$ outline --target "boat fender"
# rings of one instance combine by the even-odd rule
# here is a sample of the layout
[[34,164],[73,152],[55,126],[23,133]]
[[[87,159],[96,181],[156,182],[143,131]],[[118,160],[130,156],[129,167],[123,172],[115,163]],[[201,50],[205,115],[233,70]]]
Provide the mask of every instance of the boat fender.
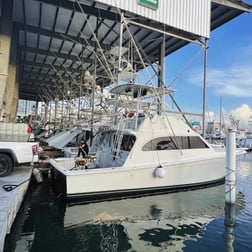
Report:
[[33,168],[33,174],[37,182],[38,183],[44,182],[43,181],[43,177],[40,170],[37,168]]
[[155,177],[162,178],[165,176],[165,172],[166,173],[164,168],[160,165],[157,167],[156,166],[154,173]]

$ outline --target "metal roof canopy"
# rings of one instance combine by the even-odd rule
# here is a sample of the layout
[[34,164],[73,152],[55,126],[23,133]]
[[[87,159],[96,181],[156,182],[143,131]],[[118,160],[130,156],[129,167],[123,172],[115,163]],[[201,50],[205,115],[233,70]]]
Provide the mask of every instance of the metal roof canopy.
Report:
[[[24,99],[38,101],[53,100],[57,97],[63,99],[65,86],[71,87],[77,97],[80,89],[80,85],[84,80],[84,74],[85,70],[94,71],[94,61],[97,65],[96,76],[96,83],[102,87],[109,85],[111,80],[104,69],[95,58],[93,51],[95,50],[99,53],[107,53],[114,47],[119,45],[120,32],[120,14],[116,8],[90,0],[83,0],[79,3],[67,0],[14,0],[13,22],[15,27],[19,30],[19,58],[20,62],[19,79],[19,99]],[[192,41],[201,41],[199,35],[192,34],[128,12],[124,12],[124,16],[129,22],[129,28],[144,54],[149,56],[148,62],[146,58],[146,65],[158,61],[160,56],[160,50],[163,35],[161,31],[163,30],[167,31],[165,38],[165,55],[168,55],[189,43]],[[238,0],[211,0],[211,31],[239,15],[250,11],[251,6]],[[123,29],[123,46],[127,46],[131,39],[127,33],[127,29]],[[139,70],[144,68],[137,57],[134,69]],[[96,35],[101,47],[99,50],[98,45],[95,40]],[[135,24],[139,23],[142,27]],[[147,28],[145,24],[149,24]]]

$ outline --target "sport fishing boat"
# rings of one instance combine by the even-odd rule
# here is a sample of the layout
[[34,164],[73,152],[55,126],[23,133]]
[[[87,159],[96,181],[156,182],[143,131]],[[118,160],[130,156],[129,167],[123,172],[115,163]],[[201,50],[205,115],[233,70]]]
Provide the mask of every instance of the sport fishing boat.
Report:
[[54,167],[55,177],[62,180],[68,198],[83,197],[100,197],[104,198],[125,195],[135,195],[172,190],[181,190],[223,182],[225,177],[225,147],[222,151],[214,149],[203,137],[192,129],[184,120],[174,115],[170,115],[166,112],[158,111],[157,105],[153,112],[150,105],[146,110],[140,106],[140,100],[146,99],[172,93],[173,91],[169,89],[137,84],[124,84],[111,89],[111,93],[122,96],[130,96],[132,100],[136,99],[136,110],[125,113],[121,119],[117,121],[116,127],[107,128],[100,136],[100,143],[95,156],[90,156],[86,158],[64,158],[50,159],[50,164]]
[[[163,78],[165,69],[162,58],[165,54],[166,41],[161,30],[161,35],[157,40],[153,37],[160,46],[160,52],[158,58],[149,58],[145,51],[138,42],[135,29],[131,30],[127,19],[120,13],[121,20],[118,35],[118,46],[104,49],[98,43],[93,52],[94,56],[94,64],[83,75],[89,77],[85,81],[93,90],[90,94],[90,104],[92,115],[98,105],[95,101],[95,88],[98,84],[97,80],[102,80],[102,95],[106,95],[105,87],[110,89],[112,104],[101,96],[99,106],[113,115],[113,125],[99,130],[92,140],[97,146],[96,153],[83,158],[77,157],[53,158],[49,160],[54,172],[54,176],[63,182],[64,189],[68,198],[83,197],[100,197],[105,198],[124,195],[134,195],[172,190],[187,189],[198,186],[204,186],[225,181],[225,148],[214,148],[198,133],[192,129],[183,112],[178,107],[173,97],[173,90],[169,89],[171,82],[166,88]],[[172,109],[166,109],[164,105],[166,98],[170,98],[179,111]],[[103,69],[105,74],[98,77],[99,69]],[[141,23],[135,22],[134,24],[142,27]],[[92,34],[99,41],[94,30]],[[206,43],[199,43],[205,47]],[[162,43],[158,39],[162,37]]]

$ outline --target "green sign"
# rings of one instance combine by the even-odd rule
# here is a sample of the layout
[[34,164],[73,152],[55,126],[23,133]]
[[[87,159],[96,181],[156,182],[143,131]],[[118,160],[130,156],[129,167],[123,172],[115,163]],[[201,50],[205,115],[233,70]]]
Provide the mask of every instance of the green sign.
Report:
[[158,9],[158,0],[138,0],[138,3],[150,8],[154,9]]

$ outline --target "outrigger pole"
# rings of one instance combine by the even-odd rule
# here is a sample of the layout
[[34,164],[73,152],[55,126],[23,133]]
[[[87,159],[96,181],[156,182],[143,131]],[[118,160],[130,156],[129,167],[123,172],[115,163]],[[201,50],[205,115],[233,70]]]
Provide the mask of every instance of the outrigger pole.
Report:
[[203,130],[203,136],[205,139],[206,133],[205,126],[205,122],[206,106],[206,80],[207,64],[207,55],[208,43],[208,39],[205,39],[205,43],[203,49],[204,47],[204,71],[203,88],[203,112],[202,110],[203,116],[202,120]]

